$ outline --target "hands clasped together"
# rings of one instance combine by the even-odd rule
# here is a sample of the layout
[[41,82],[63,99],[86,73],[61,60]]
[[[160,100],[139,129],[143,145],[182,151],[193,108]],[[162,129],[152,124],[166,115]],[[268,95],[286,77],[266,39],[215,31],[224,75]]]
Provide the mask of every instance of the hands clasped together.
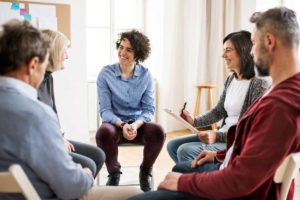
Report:
[[123,128],[123,134],[124,138],[125,138],[130,141],[131,141],[136,138],[137,134],[137,130],[138,128],[136,124],[134,123],[130,124],[125,124]]

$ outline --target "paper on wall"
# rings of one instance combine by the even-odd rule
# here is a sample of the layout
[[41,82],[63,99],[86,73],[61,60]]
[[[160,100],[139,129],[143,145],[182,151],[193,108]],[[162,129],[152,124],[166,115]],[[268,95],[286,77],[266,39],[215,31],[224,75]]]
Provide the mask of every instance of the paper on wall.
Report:
[[[20,10],[17,10],[11,9],[12,3],[8,2],[0,2],[0,25],[1,25],[13,19],[24,20],[24,15],[23,17],[20,13]],[[25,8],[25,4],[22,3],[18,5],[20,9],[24,9]]]
[[28,9],[29,7],[29,13],[32,15],[40,17],[56,17],[56,9],[55,5],[45,5],[33,4],[29,4]]
[[29,4],[29,11],[33,18],[36,23],[37,28],[42,29],[50,29],[56,31],[58,30],[57,20],[56,13],[56,7],[53,5],[43,5],[33,4]]
[[55,17],[37,17],[38,28],[41,29],[50,29],[56,31],[58,30],[57,22],[57,18]]

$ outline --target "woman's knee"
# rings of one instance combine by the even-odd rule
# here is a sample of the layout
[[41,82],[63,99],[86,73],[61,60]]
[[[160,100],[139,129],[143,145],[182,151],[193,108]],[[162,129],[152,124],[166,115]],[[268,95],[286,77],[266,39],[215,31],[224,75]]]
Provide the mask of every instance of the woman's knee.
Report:
[[82,167],[86,167],[90,169],[92,172],[94,176],[96,172],[96,163],[90,158],[86,156],[79,154],[71,152],[72,153],[68,153],[71,155],[73,161],[77,163],[81,164]]
[[192,151],[194,150],[192,146],[189,145],[189,143],[184,144],[180,145],[177,149],[177,155],[181,157],[182,157],[188,154]]
[[158,142],[163,141],[165,140],[166,136],[166,135],[161,125],[154,123],[149,123],[145,125],[148,127],[145,127],[144,131],[143,131],[145,135],[145,137],[151,138],[157,140]]
[[157,136],[161,138],[161,139],[165,139],[166,135],[161,125],[154,123],[153,124],[154,131],[157,135]]
[[100,165],[101,165],[105,162],[106,156],[104,152],[101,148],[97,148],[98,147],[90,149],[92,150],[92,155],[93,155],[92,157],[95,162],[97,166]]
[[172,169],[173,172],[187,173],[192,171],[191,164],[191,162],[181,162],[183,163],[179,163],[175,165]]
[[184,143],[181,138],[177,138],[170,140],[167,145],[167,148],[168,152],[174,152],[176,153],[179,147],[183,144],[184,144]]
[[167,143],[167,150],[169,154],[174,152],[173,144],[171,142],[173,141],[171,141]]
[[114,139],[114,138],[116,134],[117,133],[116,128],[114,125],[107,123],[103,123],[99,128],[96,134],[96,137],[97,145],[99,141],[103,142],[107,142]]

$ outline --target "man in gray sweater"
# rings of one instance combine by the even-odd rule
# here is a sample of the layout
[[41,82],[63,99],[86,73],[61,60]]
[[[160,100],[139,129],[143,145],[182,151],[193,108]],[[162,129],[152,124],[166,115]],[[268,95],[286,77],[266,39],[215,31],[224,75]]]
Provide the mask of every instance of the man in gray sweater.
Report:
[[[93,187],[94,180],[90,170],[74,163],[65,148],[62,136],[60,132],[58,121],[56,116],[52,109],[37,99],[37,93],[36,88],[38,88],[43,78],[48,61],[48,52],[49,44],[43,40],[41,33],[27,22],[13,21],[4,25],[0,33],[0,139],[1,143],[0,148],[0,171],[6,171],[10,165],[16,163],[22,166],[22,167],[42,199],[126,199],[131,196],[141,192],[137,189],[129,187],[118,188],[110,187]],[[23,198],[19,195],[13,194],[0,194],[0,199],[18,199]]]

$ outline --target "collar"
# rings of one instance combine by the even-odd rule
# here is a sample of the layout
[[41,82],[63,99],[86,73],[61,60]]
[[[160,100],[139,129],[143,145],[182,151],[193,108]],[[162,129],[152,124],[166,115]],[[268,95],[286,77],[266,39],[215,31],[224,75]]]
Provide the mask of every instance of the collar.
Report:
[[21,80],[10,77],[6,77],[2,76],[1,78],[0,76],[0,87],[7,88],[11,88],[16,90],[23,95],[27,97],[36,101],[37,101],[37,90],[30,85]]
[[[142,68],[141,65],[137,64],[136,63],[134,70],[133,76],[140,76],[142,72]],[[120,66],[118,62],[117,64],[114,65],[114,70],[115,76],[121,76]]]

